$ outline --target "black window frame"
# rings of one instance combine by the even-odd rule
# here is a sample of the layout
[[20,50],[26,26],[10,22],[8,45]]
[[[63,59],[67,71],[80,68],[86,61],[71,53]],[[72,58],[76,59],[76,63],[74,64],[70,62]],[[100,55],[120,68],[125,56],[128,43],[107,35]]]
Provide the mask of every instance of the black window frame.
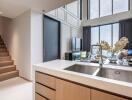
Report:
[[[87,20],[92,20],[90,17],[90,0],[87,0]],[[101,17],[100,14],[100,0],[99,1],[99,17],[97,18],[100,18],[105,17],[107,16],[103,16]],[[130,0],[128,0],[128,11],[130,11],[130,5],[131,7],[130,3]],[[113,11],[114,13],[113,8],[113,0],[112,1],[112,14],[111,15],[115,15],[114,14]],[[118,14],[117,12],[116,14]],[[95,17],[94,19],[96,19]],[[126,11],[125,10],[125,12],[126,12]],[[122,12],[121,11],[121,13],[122,13]],[[108,15],[109,16],[108,14],[107,17]]]

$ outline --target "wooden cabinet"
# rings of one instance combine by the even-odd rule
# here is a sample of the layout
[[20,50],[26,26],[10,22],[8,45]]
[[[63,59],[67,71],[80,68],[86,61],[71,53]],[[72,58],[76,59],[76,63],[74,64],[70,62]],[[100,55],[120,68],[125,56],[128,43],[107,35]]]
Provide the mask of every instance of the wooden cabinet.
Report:
[[69,82],[58,79],[57,78],[56,85],[56,100],[90,100],[90,89],[76,84]]
[[38,83],[37,84],[36,82],[35,87],[36,92],[45,97],[51,100],[55,100],[55,93],[57,93],[53,90]]
[[47,100],[47,99],[36,93],[35,94],[35,100]]
[[36,77],[35,90],[36,94],[35,95],[35,100],[132,100],[132,99],[126,99],[122,97],[114,95],[104,92],[91,88],[86,87],[78,84],[76,83],[71,82],[61,79],[59,79],[55,77],[45,74],[37,72],[36,73]]
[[36,95],[35,96],[35,100],[56,100],[56,78],[45,74],[39,73],[41,72],[36,72],[35,75],[35,89]]
[[91,100],[128,100],[128,99],[123,98],[113,95],[106,93],[95,90],[91,89]]
[[40,83],[53,89],[56,89],[56,78],[48,75],[37,72],[36,71],[36,75],[35,79],[36,77],[36,82]]

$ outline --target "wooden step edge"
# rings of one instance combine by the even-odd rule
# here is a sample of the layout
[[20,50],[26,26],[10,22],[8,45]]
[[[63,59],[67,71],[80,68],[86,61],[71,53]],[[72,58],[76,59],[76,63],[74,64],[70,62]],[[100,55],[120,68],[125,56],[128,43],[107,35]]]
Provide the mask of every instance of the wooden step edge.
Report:
[[19,77],[19,71],[17,70],[15,71],[8,72],[6,73],[0,74],[0,81],[8,80],[8,79],[16,77]]
[[0,59],[7,58],[11,58],[11,56],[3,56],[5,57],[0,57]]
[[0,61],[10,61],[11,59],[11,57],[9,56],[2,56],[4,57],[0,57]]
[[14,65],[10,66],[8,66],[0,67],[0,74],[8,72],[15,71],[16,70],[16,66]]
[[2,63],[14,62],[13,60],[3,60],[5,61],[0,61],[0,65]]
[[7,52],[0,52],[0,57],[10,56],[9,55],[9,53]]
[[8,61],[0,61],[0,67],[11,66],[9,65],[14,65],[14,61],[12,60]]
[[16,65],[10,65],[8,66],[0,67],[0,71],[2,69],[9,68],[16,67]]
[[1,51],[0,53],[10,53],[7,51]]

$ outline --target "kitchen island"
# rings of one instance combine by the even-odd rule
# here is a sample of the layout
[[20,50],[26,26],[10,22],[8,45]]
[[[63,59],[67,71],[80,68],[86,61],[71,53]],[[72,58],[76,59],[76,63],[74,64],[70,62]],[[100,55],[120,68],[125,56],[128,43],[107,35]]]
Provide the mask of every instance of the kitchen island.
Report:
[[[123,81],[100,77],[93,74],[94,75],[85,74],[72,71],[64,70],[65,69],[71,66],[76,64],[80,65],[84,65],[88,67],[91,66],[95,67],[99,66],[98,64],[88,63],[79,62],[62,60],[53,60],[55,61],[51,61],[44,63],[42,63],[34,65],[33,69],[34,75],[35,76],[34,79],[35,89],[34,91],[36,100],[107,100],[131,100],[132,96],[132,83]],[[130,67],[115,66],[109,65],[105,65],[102,67],[107,68],[114,68],[128,71],[132,71],[132,68]]]

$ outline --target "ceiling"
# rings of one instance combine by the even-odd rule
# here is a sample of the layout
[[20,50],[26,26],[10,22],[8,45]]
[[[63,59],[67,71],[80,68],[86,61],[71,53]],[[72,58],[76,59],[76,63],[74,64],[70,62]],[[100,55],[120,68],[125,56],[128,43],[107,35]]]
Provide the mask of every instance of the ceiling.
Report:
[[46,12],[50,11],[56,8],[58,8],[64,5],[73,1],[76,1],[74,0],[0,0],[0,12],[2,12],[2,14],[0,15],[10,18],[14,18],[19,15],[26,11],[26,10],[30,9],[38,11],[46,10],[44,11]]

